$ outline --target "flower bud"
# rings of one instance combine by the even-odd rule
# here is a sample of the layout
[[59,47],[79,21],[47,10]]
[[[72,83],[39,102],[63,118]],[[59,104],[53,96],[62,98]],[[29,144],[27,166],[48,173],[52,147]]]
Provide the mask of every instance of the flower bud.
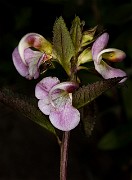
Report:
[[97,26],[95,26],[95,27],[89,30],[83,32],[82,40],[81,45],[82,47],[87,45],[92,41],[97,28]]
[[79,55],[78,60],[78,67],[80,64],[84,64],[84,63],[92,61],[92,56],[91,49],[90,48],[87,48]]

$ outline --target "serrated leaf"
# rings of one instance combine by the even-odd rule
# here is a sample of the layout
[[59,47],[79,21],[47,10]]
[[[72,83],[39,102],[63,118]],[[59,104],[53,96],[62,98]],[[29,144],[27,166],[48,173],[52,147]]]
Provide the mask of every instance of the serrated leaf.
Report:
[[50,132],[57,136],[54,128],[44,114],[38,109],[37,102],[35,98],[30,98],[23,95],[18,94],[8,89],[3,89],[1,90],[0,91],[0,101],[8,106],[13,109],[23,114],[24,116],[38,124]]
[[103,150],[112,150],[123,147],[130,143],[131,141],[132,143],[132,123],[127,123],[129,124],[122,125],[112,130],[106,134],[102,137],[98,144],[98,148],[102,149]]
[[53,28],[53,46],[55,55],[59,62],[65,70],[66,71],[69,76],[70,74],[71,64],[70,62],[71,58],[75,55],[75,51],[72,40],[71,39],[70,34],[62,17],[59,17],[56,21]]
[[91,135],[94,128],[96,117],[96,110],[95,101],[93,101],[87,105],[80,110],[81,112],[81,119],[83,131],[85,135],[85,136],[89,137]]
[[78,109],[86,105],[92,101],[103,93],[107,91],[107,90],[111,88],[120,82],[124,77],[116,77],[118,78],[113,78],[105,80],[95,82],[95,83],[87,85],[87,86],[80,87],[78,90],[73,93],[73,106],[77,108]]
[[73,43],[75,48],[76,54],[78,53],[80,48],[82,47],[80,47],[81,43],[82,35],[82,30],[81,25],[82,25],[80,21],[80,18],[77,16],[76,16],[72,23],[71,29],[70,32]]

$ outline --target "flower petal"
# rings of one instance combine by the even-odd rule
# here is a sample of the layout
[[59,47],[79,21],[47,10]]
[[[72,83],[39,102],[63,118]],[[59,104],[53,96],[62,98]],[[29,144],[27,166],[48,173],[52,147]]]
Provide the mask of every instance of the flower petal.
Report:
[[14,65],[20,75],[27,78],[28,79],[30,79],[27,65],[24,64],[19,54],[18,49],[17,47],[16,47],[12,54],[12,57]]
[[18,46],[18,50],[21,58],[24,63],[26,64],[25,58],[24,57],[25,49],[30,48],[28,47],[33,47],[39,50],[42,48],[42,45],[44,41],[44,37],[39,34],[35,33],[29,33],[25,35],[20,41]]
[[[67,101],[72,102],[72,96],[69,95],[78,88],[78,84],[74,82],[63,82],[58,84],[54,86],[53,87],[49,92],[49,98],[50,102],[53,106],[58,107],[59,103],[60,105],[62,101],[66,102]],[[57,102],[56,104],[53,98],[54,93],[55,94],[57,90],[63,90],[58,93],[59,95],[60,93],[60,97],[57,98]],[[64,91],[66,92],[63,92]]]
[[[127,76],[125,72],[120,69],[113,68],[103,61],[102,60],[100,64],[98,64],[95,62],[94,61],[95,69],[99,72],[97,73],[101,74],[104,79],[107,79],[117,77],[123,77]],[[126,79],[125,77],[124,79],[120,81],[120,83],[124,82]]]
[[62,110],[58,109],[53,109],[50,114],[49,117],[50,120],[54,127],[55,127],[60,130],[65,131],[69,131],[73,129],[79,124],[80,118],[80,114],[78,110],[68,103],[67,103],[63,109],[64,110],[60,109]]
[[96,41],[93,43],[92,50],[92,56],[94,61],[98,60],[97,59],[97,57],[100,51],[102,51],[106,46],[108,42],[109,38],[109,34],[107,33],[103,33],[102,35],[98,37]]
[[24,53],[25,58],[24,56],[24,58],[27,65],[29,69],[29,73],[32,78],[33,76],[35,80],[36,79],[38,78],[40,73],[39,68],[39,67],[43,60],[44,56],[43,56],[44,54],[38,51],[34,51],[29,48],[27,48]]
[[52,93],[52,92],[58,89],[66,91],[69,93],[71,93],[76,90],[79,86],[78,84],[74,82],[69,82],[71,81],[67,82],[69,81],[65,82],[64,82],[57,84],[54,86],[53,87],[50,91],[49,94],[50,96]]
[[49,92],[52,88],[53,87],[59,83],[60,83],[59,79],[56,77],[45,77],[47,78],[43,78],[36,86],[35,91],[35,96],[39,99],[44,99],[48,97]]
[[97,57],[97,61],[95,61],[99,64],[102,59],[103,58],[113,62],[120,62],[125,59],[126,55],[124,52],[118,49],[112,48],[107,48],[109,49],[105,49],[100,52]]
[[51,104],[49,103],[48,99],[43,99],[45,100],[39,100],[38,102],[38,106],[41,111],[46,115],[49,115],[52,108]]
[[29,73],[32,78],[37,79],[39,76],[40,72],[38,67],[36,66],[38,65],[33,63],[35,62],[31,61],[29,64]]
[[28,64],[35,59],[37,60],[35,61],[39,61],[39,60],[43,55],[45,53],[43,53],[39,51],[33,51],[32,49],[28,48],[26,49],[25,49],[24,53],[24,57],[26,64]]

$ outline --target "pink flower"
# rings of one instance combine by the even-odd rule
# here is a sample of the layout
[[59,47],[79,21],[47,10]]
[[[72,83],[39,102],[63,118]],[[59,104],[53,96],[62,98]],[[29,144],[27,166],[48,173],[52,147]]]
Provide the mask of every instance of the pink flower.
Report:
[[[18,47],[16,47],[12,54],[13,62],[19,74],[24,77],[28,79],[32,79],[32,78],[36,79],[38,78],[40,73],[39,69],[40,65],[46,61],[51,58],[52,48],[51,44],[42,36],[40,34],[34,33],[30,33],[26,35],[20,40]],[[30,48],[34,48],[34,50],[32,49]]]
[[72,106],[72,93],[78,86],[76,83],[72,82],[64,82],[60,83],[59,79],[56,77],[47,77],[43,79],[36,85],[35,92],[35,96],[39,99],[38,104],[39,109],[46,115],[49,115],[49,118],[54,127],[55,127],[60,130],[65,131],[69,131],[77,126],[80,120],[80,114],[78,110]]
[[[110,66],[104,61],[105,59],[112,62],[121,62],[126,56],[126,54],[122,51],[118,49],[112,48],[105,49],[105,48],[107,45],[109,38],[109,37],[108,33],[104,33],[99,37],[98,37],[96,41],[94,43],[92,47],[92,55],[95,67],[99,74],[101,74],[104,79],[107,79],[117,77],[122,77],[126,76],[126,73],[120,69],[113,68]],[[125,77],[124,79],[119,82],[123,82],[127,79]]]

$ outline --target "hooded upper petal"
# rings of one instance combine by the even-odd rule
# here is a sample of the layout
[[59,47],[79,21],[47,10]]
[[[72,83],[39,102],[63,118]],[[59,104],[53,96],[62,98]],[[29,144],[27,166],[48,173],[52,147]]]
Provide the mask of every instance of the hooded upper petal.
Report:
[[76,89],[78,88],[78,84],[74,82],[64,82],[60,83],[54,86],[49,92],[49,99],[52,105],[56,107],[63,108],[64,104],[69,102],[70,103],[72,104],[72,98],[71,93]]
[[[46,61],[52,58],[52,47],[51,43],[44,38],[44,37],[39,34],[35,33],[31,33],[27,34],[21,39],[17,48],[18,49],[15,49],[12,56],[13,56],[13,61],[16,68],[20,74],[28,79],[32,79],[32,78],[36,79],[38,78],[40,73],[39,66]],[[32,49],[30,48],[34,48],[34,50]]]
[[112,62],[119,62],[123,61],[126,57],[126,54],[121,50],[114,48],[110,48],[102,50],[99,54],[98,54],[96,62],[99,64],[102,59],[102,58],[108,60]]
[[77,89],[78,87],[78,83],[72,82],[61,82],[63,83],[59,83],[53,86],[49,93],[49,95],[53,93],[52,92],[58,89],[63,90],[69,93],[71,93]]
[[18,50],[21,58],[24,63],[26,64],[25,57],[25,55],[24,54],[26,49],[30,47],[32,47],[39,50],[39,51],[49,54],[53,53],[52,52],[52,46],[49,41],[46,40],[42,35],[35,33],[29,33],[25,35],[20,41],[18,46]]
[[97,57],[100,52],[101,51],[106,47],[109,39],[109,34],[108,33],[104,33],[100,36],[99,36],[93,44],[92,49],[92,56],[94,61],[98,60],[97,59]]

